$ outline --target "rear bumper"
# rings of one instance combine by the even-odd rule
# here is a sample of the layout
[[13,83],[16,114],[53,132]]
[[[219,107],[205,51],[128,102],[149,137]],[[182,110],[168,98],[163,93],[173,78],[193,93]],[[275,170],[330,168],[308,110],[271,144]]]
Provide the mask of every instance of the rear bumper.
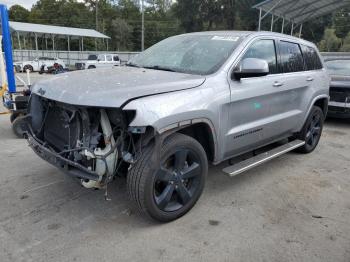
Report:
[[36,154],[44,160],[57,167],[62,171],[67,174],[71,176],[83,179],[98,181],[100,177],[94,172],[75,162],[65,158],[48,148],[43,145],[42,142],[35,138],[32,134],[28,133],[27,136],[27,140],[30,146]]

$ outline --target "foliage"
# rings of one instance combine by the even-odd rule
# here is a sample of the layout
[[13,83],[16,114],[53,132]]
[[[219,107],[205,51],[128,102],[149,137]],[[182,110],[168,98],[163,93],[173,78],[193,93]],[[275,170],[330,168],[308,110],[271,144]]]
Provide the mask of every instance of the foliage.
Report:
[[19,5],[13,5],[10,10],[9,15],[9,19],[14,21],[21,22],[27,22],[29,17],[30,13],[28,10],[23,7]]
[[338,38],[335,33],[335,29],[327,28],[324,33],[323,39],[321,41],[319,46],[321,51],[328,52],[338,51],[341,43],[341,39]]
[[341,48],[340,49],[341,52],[350,52],[350,31],[344,40]]
[[[111,37],[110,49],[117,50],[139,51],[141,47],[141,0],[38,0],[30,11],[18,5],[12,6],[9,11],[10,19],[15,21],[95,29]],[[167,37],[185,32],[190,32],[208,30],[248,30],[253,31],[257,29],[258,11],[251,8],[259,0],[144,0],[145,20],[145,44],[146,48]],[[350,8],[345,8],[337,12],[305,23],[303,29],[303,38],[318,43],[322,50],[327,51],[349,50]],[[91,39],[84,39],[84,44],[89,51],[95,48],[95,42]],[[267,17],[262,24],[262,29],[270,31],[270,22]],[[57,40],[58,48],[65,49],[67,45],[65,40]],[[78,41],[71,41],[72,50],[79,50]],[[281,18],[274,26],[274,31],[279,31],[282,24]],[[104,49],[106,45],[98,41],[99,48]],[[290,25],[287,25],[285,32],[290,31]]]

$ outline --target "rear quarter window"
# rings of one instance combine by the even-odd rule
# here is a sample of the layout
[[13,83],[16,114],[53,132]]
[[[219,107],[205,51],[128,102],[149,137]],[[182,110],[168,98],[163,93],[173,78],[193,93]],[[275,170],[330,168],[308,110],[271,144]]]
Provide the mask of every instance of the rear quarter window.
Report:
[[323,68],[323,66],[320,58],[317,52],[314,48],[302,45],[301,46],[304,58],[306,70],[318,70]]
[[292,42],[280,41],[279,45],[280,49],[281,65],[282,68],[284,73],[299,72],[304,71],[304,61],[302,53],[299,44],[293,43]]

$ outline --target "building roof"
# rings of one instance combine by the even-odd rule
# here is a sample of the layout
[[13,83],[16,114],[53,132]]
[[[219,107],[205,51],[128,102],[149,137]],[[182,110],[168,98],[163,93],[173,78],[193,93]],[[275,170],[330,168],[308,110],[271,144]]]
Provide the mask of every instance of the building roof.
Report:
[[266,0],[252,7],[260,10],[260,8],[267,13],[273,14],[276,16],[281,17],[296,24],[301,24],[309,20],[325,15],[343,7],[350,6],[350,0]]
[[59,36],[85,37],[98,38],[111,38],[95,30],[91,29],[87,29],[68,27],[55,26],[49,25],[37,24],[29,23],[15,22],[9,21],[11,32],[18,32],[22,34],[27,33],[36,33],[39,37],[45,34]]

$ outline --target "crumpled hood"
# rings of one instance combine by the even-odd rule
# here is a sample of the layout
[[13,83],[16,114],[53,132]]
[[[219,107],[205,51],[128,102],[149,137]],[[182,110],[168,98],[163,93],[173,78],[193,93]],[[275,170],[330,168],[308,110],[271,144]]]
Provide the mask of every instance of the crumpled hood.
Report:
[[110,69],[84,70],[61,74],[44,81],[37,82],[33,87],[32,92],[43,97],[53,100],[69,104],[86,106],[109,107],[120,107],[129,100],[140,97],[182,90],[197,87],[203,84],[205,80],[204,76],[195,75],[139,68],[127,67],[115,67]]

